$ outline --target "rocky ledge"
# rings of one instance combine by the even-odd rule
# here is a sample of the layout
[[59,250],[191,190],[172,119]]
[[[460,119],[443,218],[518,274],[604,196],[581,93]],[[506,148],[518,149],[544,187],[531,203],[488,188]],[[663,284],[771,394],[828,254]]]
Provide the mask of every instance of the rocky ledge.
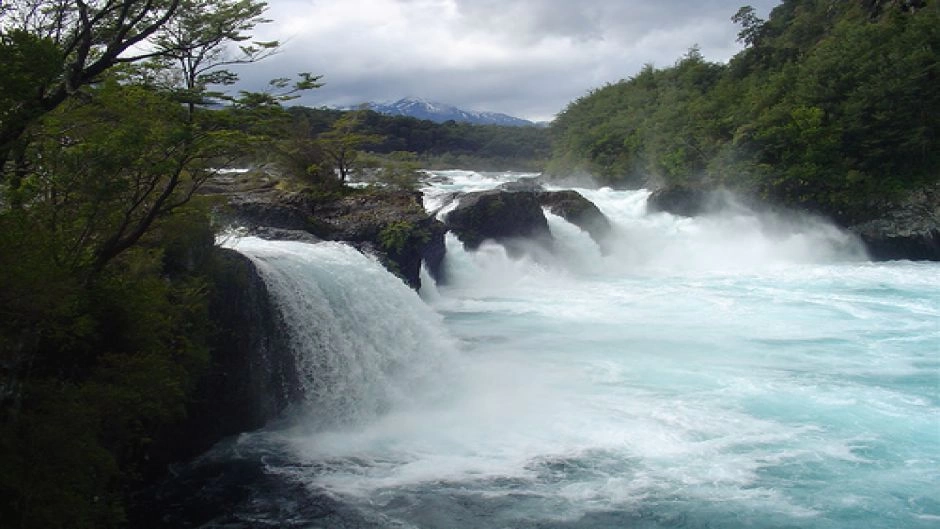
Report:
[[887,208],[888,212],[875,219],[848,228],[858,234],[865,243],[872,258],[882,260],[903,259],[940,261],[940,184],[935,184],[912,193],[903,200]]
[[441,273],[440,267],[444,254],[444,225],[424,210],[420,192],[386,189],[339,189],[329,192],[308,190],[292,191],[280,190],[273,186],[260,186],[255,188],[215,194],[225,195],[227,200],[226,214],[228,223],[246,228],[251,234],[272,239],[344,241],[367,253],[374,255],[391,271],[400,277],[413,288],[420,288],[420,263],[425,262],[432,277],[438,278]]

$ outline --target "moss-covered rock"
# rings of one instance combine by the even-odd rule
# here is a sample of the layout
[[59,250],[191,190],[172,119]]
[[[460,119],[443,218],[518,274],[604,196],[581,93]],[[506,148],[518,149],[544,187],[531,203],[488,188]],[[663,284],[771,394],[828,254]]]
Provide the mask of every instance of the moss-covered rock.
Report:
[[441,264],[444,253],[444,225],[423,209],[421,192],[388,188],[353,189],[348,187],[291,190],[268,184],[245,187],[234,181],[217,184],[211,191],[226,198],[228,204],[222,211],[223,222],[247,229],[249,233],[265,238],[315,242],[319,240],[343,241],[375,256],[390,270],[415,289],[420,288],[420,270],[423,262],[435,280],[441,276]]

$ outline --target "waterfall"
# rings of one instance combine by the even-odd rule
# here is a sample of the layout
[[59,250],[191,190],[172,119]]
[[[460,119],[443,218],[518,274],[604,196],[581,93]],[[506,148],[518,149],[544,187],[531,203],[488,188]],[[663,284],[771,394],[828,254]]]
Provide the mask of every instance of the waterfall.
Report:
[[362,422],[412,400],[429,376],[439,370],[455,347],[442,329],[441,317],[422,302],[418,295],[373,259],[344,244],[329,242],[314,244],[286,241],[269,241],[246,236],[226,244],[249,257],[260,273],[287,328],[306,402],[303,414],[322,427]]
[[[286,323],[306,391],[305,422],[280,424],[237,438],[237,457],[260,459],[266,477],[241,507],[244,520],[271,520],[270,525],[445,528],[500,527],[579,529],[593,527],[699,528],[798,527],[829,529],[863,525],[877,529],[935,527],[940,515],[936,492],[938,455],[937,322],[940,317],[940,270],[935,263],[868,262],[858,239],[817,218],[739,207],[694,218],[646,212],[647,191],[578,190],[606,215],[613,226],[603,253],[589,235],[556,215],[546,214],[555,243],[552,252],[513,254],[492,240],[469,252],[452,233],[446,237],[446,285],[425,281],[420,297],[373,260],[346,246],[239,239],[233,246],[254,261]],[[491,188],[516,176],[442,172],[426,203],[436,211],[457,191]],[[270,475],[290,485],[271,488]]]

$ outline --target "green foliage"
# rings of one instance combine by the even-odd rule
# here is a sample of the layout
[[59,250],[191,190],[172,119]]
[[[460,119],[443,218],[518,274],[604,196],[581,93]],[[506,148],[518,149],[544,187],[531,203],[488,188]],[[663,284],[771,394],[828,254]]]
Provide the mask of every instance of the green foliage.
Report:
[[330,129],[317,135],[316,141],[338,175],[341,183],[346,183],[350,174],[354,169],[363,146],[380,142],[382,137],[364,130],[361,123],[361,117],[362,111],[351,111],[342,114],[337,120],[332,123]]
[[724,66],[705,62],[695,48],[670,68],[656,69],[649,65],[631,79],[603,87],[570,104],[552,125],[553,155],[547,170],[552,175],[588,172],[604,183],[627,186],[667,183],[698,186],[724,185],[764,195],[782,203],[815,209],[851,223],[877,213],[880,204],[940,177],[940,148],[935,119],[940,113],[940,93],[933,87],[940,78],[940,9],[937,2],[831,2],[824,0],[793,0],[776,7],[767,21],[758,20],[751,8],[743,8],[732,18],[744,27],[739,36],[747,47]]
[[[150,454],[161,453],[159,432],[183,417],[195,381],[207,364],[210,325],[207,304],[215,236],[208,216],[212,203],[194,198],[197,190],[214,172],[258,149],[288,116],[279,104],[297,91],[317,86],[317,78],[302,73],[298,82],[276,79],[269,92],[231,97],[207,92],[206,85],[234,80],[226,65],[255,61],[275,49],[276,43],[250,42],[247,32],[263,20],[264,3],[251,0],[212,2],[198,0],[139,2],[135,0],[56,2],[40,0],[23,9],[0,9],[0,192],[0,464],[0,519],[7,528],[101,528],[121,525],[126,497],[147,467]],[[231,102],[224,110],[207,110],[199,105],[214,98]],[[239,43],[240,51],[230,56],[231,43]]]
[[361,180],[370,180],[388,187],[401,190],[416,190],[420,184],[422,175],[421,163],[414,153],[396,151],[385,155],[378,155],[374,153],[362,153],[357,162],[356,175]]
[[338,124],[346,114],[355,115],[356,133],[368,135],[368,139],[358,143],[357,149],[381,155],[403,152],[413,153],[422,167],[449,168],[459,167],[486,170],[540,170],[549,155],[549,143],[546,129],[535,127],[510,127],[449,122],[441,124],[404,116],[385,116],[369,110],[359,110],[349,113],[336,110],[295,107],[289,110],[297,121],[303,120],[309,130],[308,137],[313,138],[339,128]]
[[[395,221],[385,226],[379,234],[379,240],[384,250],[393,253],[400,253],[406,248],[410,240],[415,237],[422,239],[422,234],[416,235],[416,228],[414,224],[408,221]],[[423,234],[423,240],[426,241],[428,234]]]
[[[206,281],[200,277],[205,261],[171,277],[165,274],[168,249],[186,246],[189,253],[207,255],[212,244],[189,234],[207,232],[208,216],[195,210],[186,219],[178,218],[151,233],[143,243],[121,254],[93,284],[82,283],[49,261],[48,245],[55,244],[34,230],[28,244],[21,244],[21,233],[2,239],[2,254],[28,246],[36,248],[2,264],[14,274],[0,278],[4,315],[16,315],[0,323],[0,333],[14,349],[4,348],[4,362],[13,371],[4,373],[0,441],[0,518],[17,521],[15,527],[111,527],[123,521],[123,488],[136,479],[159,427],[182,417],[188,393],[207,361]],[[44,284],[33,293],[22,292],[22,288]],[[5,228],[13,222],[7,215]]]

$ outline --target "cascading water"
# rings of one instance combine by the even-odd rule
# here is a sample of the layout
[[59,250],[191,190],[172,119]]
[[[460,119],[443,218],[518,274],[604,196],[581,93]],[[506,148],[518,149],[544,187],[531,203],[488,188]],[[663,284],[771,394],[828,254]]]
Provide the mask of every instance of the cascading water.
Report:
[[230,240],[229,246],[248,256],[261,274],[287,327],[308,406],[309,423],[319,427],[358,423],[375,417],[387,409],[404,405],[412,399],[417,388],[448,354],[453,354],[453,343],[440,328],[440,317],[420,301],[413,291],[389,274],[379,263],[348,246],[338,243],[309,244],[286,241],[268,241],[251,237]]
[[[755,213],[745,208],[693,219],[645,213],[646,191],[578,190],[597,205],[615,225],[609,252],[603,256],[589,236],[556,216],[547,215],[557,248],[553,256],[511,258],[499,244],[487,243],[470,253],[450,234],[445,262],[450,283],[424,289],[424,302],[374,262],[343,246],[242,240],[237,247],[256,261],[292,328],[314,394],[306,419],[244,437],[241,444],[275,446],[279,457],[265,460],[268,472],[304,485],[312,498],[325,495],[347,508],[348,526],[368,519],[376,527],[465,528],[709,528],[928,528],[940,524],[940,264],[904,262],[870,263],[854,238],[817,219]],[[427,193],[429,210],[446,207],[449,192],[492,187],[517,175],[442,172]],[[321,420],[322,408],[331,409],[331,420]]]

